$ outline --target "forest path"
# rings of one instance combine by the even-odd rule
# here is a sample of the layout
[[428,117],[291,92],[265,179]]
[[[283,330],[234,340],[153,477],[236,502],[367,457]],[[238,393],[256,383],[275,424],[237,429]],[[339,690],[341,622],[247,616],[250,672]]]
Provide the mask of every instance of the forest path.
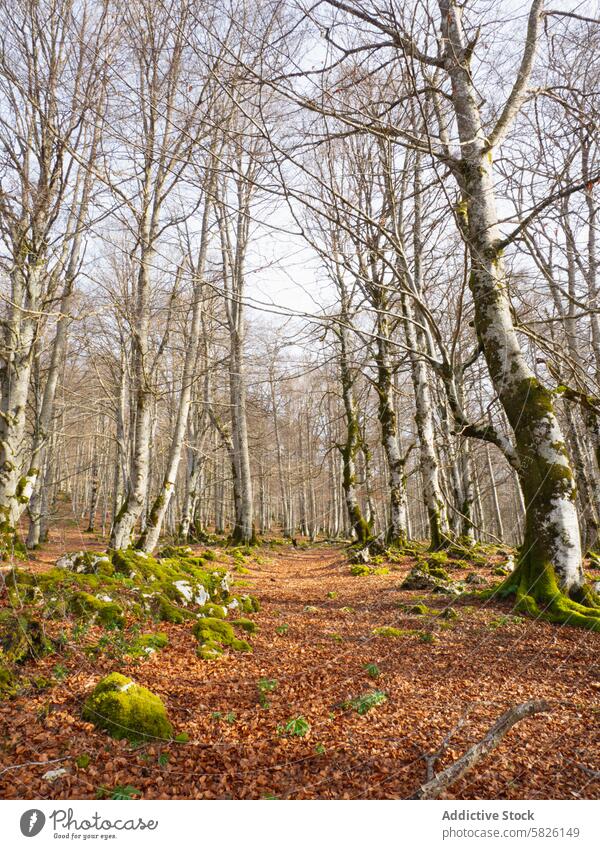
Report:
[[[597,677],[598,635],[512,616],[508,604],[451,601],[460,616],[454,620],[410,614],[404,607],[422,598],[430,608],[447,606],[447,598],[406,592],[398,588],[411,562],[393,565],[389,574],[352,577],[343,548],[319,545],[305,550],[288,547],[258,549],[235,576],[236,594],[251,593],[261,601],[256,633],[248,635],[253,653],[231,652],[215,663],[197,659],[189,625],[160,624],[169,636],[169,645],[143,662],[88,657],[83,650],[63,662],[69,676],[48,691],[0,703],[0,733],[5,735],[2,766],[65,756],[68,775],[52,784],[42,778],[44,766],[23,767],[0,776],[0,795],[9,798],[93,798],[101,786],[133,785],[144,798],[401,798],[409,796],[424,779],[423,751],[432,752],[462,717],[466,720],[441,766],[464,751],[507,707],[532,698],[549,698],[554,710],[518,724],[495,753],[451,789],[456,798],[600,798],[600,785],[577,765],[597,769],[600,753],[597,725],[599,705]],[[98,677],[117,668],[163,697],[177,734],[186,731],[190,742],[137,747],[113,740],[80,720],[82,702]],[[388,700],[363,715],[343,703],[376,690],[385,693]],[[291,735],[285,726],[302,717],[311,728],[303,737]],[[373,633],[381,625],[404,630],[403,636],[383,637]],[[57,657],[39,662],[39,675],[51,675]],[[86,768],[76,767],[74,759],[89,752],[92,761]],[[266,679],[274,683],[261,706],[260,691]],[[379,677],[369,675],[366,665],[376,665]]]

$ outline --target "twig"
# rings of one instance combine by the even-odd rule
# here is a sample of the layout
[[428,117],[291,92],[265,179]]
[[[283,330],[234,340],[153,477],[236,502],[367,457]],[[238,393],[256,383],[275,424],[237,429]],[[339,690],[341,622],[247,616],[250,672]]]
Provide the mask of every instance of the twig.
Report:
[[28,762],[20,764],[13,765],[0,770],[0,776],[9,771],[30,766],[45,766],[49,764],[60,762],[72,759],[72,756],[64,756],[66,757],[57,758],[46,761],[34,762]]

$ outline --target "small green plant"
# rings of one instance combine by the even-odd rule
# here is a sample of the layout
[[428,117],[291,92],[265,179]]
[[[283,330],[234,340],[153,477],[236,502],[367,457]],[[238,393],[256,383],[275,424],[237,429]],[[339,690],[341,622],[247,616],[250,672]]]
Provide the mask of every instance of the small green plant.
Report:
[[438,639],[434,633],[429,631],[424,631],[420,633],[419,638],[422,643],[432,644],[438,642]]
[[66,667],[58,662],[53,668],[53,676],[57,681],[61,681],[65,679],[68,675],[68,671]]
[[304,737],[310,730],[310,723],[302,716],[290,719],[285,725],[278,725],[278,734],[295,737]]
[[375,690],[361,695],[345,703],[344,702],[344,707],[349,707],[356,711],[361,716],[366,714],[373,708],[387,701],[387,695],[382,691]]
[[280,635],[286,635],[289,629],[289,624],[285,623],[282,624],[275,629],[277,634]]
[[71,634],[71,638],[73,642],[78,642],[82,641],[87,634],[90,628],[90,624],[85,622],[81,622],[75,624],[72,629]]
[[377,665],[373,663],[368,663],[363,667],[367,673],[369,677],[373,679],[377,679],[380,675],[380,671]]
[[86,769],[89,765],[91,761],[90,757],[87,753],[83,753],[76,758],[75,762],[78,768],[82,769]]
[[226,714],[224,718],[227,723],[231,725],[235,724],[237,720],[237,716],[235,712],[230,711]]
[[502,615],[490,621],[487,628],[493,629],[497,629],[505,627],[513,624],[517,625],[522,623],[524,621],[522,617],[508,614],[509,615]]
[[324,755],[326,750],[325,747],[322,743],[318,743],[315,747],[315,753],[319,755]]
[[316,606],[312,605],[306,605],[304,608],[304,612],[311,613],[318,613],[318,609]]
[[261,706],[266,709],[269,708],[270,704],[267,698],[267,694],[274,691],[278,685],[278,681],[274,679],[263,678],[258,681],[257,686],[259,693],[259,702]]
[[222,718],[222,714],[220,711],[216,711],[211,714],[211,716],[212,720],[217,722],[221,720]]
[[158,757],[157,761],[159,766],[163,768],[167,766],[169,762],[169,753],[167,752],[161,752]]
[[343,636],[338,633],[330,633],[326,634],[327,638],[339,643],[343,642]]
[[189,742],[190,737],[188,733],[187,732],[183,732],[178,734],[174,737],[174,741],[177,743],[181,743],[181,744]]
[[327,598],[334,599],[337,597],[337,592],[333,591],[329,591],[327,594]]
[[131,800],[142,795],[141,791],[131,785],[118,785],[112,789],[102,786],[99,787],[97,793],[97,798],[101,799],[120,800]]

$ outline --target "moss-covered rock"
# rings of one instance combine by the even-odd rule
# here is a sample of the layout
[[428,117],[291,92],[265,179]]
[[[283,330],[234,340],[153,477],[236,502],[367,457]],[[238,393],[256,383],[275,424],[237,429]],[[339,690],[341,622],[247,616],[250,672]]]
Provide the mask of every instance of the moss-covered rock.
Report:
[[132,649],[131,653],[135,656],[148,655],[167,646],[169,641],[166,633],[162,632],[143,634],[137,637],[132,644]]
[[257,624],[251,620],[246,618],[239,618],[231,622],[232,626],[237,627],[242,629],[248,633],[255,633],[258,629]]
[[429,591],[434,589],[439,584],[439,580],[430,574],[427,564],[420,564],[413,567],[405,578],[400,586],[400,590],[423,591]]
[[92,622],[98,622],[107,627],[123,627],[125,619],[121,606],[108,597],[102,599],[84,591],[77,591],[71,595],[68,601],[68,609],[77,618]]
[[114,567],[108,554],[88,551],[80,551],[66,554],[56,560],[56,567],[60,569],[65,569],[80,574],[101,574],[110,576],[114,574]]
[[214,604],[209,602],[199,608],[197,615],[200,617],[210,617],[224,619],[227,615],[227,608],[222,605]]
[[239,608],[241,612],[246,613],[254,613],[258,612],[260,608],[260,604],[257,598],[253,596],[249,595],[244,595],[238,600],[239,604]]
[[414,615],[418,615],[423,616],[429,615],[430,611],[428,607],[423,603],[418,603],[409,607],[408,612]]
[[466,579],[466,583],[473,585],[484,585],[487,583],[486,579],[482,576],[475,572],[472,572],[467,575]]
[[147,689],[134,683],[131,679],[115,672],[110,674],[100,681],[92,693],[85,701],[82,715],[84,719],[105,730],[112,736],[118,739],[127,739],[135,742],[142,741],[148,742],[172,738],[173,729],[168,719],[164,705],[160,698]]
[[176,624],[181,624],[186,621],[194,618],[194,614],[190,611],[181,608],[172,602],[162,594],[149,595],[146,601],[146,606],[155,619],[165,622],[170,622]]
[[221,619],[207,617],[197,621],[193,628],[193,634],[198,639],[199,645],[197,651],[197,656],[203,659],[211,660],[219,657],[223,652],[225,648],[246,652],[252,651],[251,646],[244,640],[238,639],[231,624]]
[[4,663],[9,664],[21,663],[28,659],[36,659],[51,652],[54,647],[52,642],[45,633],[42,623],[36,619],[30,617],[24,613],[16,613],[10,610],[2,610],[0,614],[0,650]]

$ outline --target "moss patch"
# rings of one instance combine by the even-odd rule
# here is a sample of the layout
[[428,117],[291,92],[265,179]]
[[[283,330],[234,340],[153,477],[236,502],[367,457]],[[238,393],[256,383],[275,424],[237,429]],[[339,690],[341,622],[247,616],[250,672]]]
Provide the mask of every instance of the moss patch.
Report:
[[52,641],[46,636],[42,623],[36,619],[31,618],[23,613],[14,613],[9,610],[2,610],[0,614],[0,656],[5,663],[21,663],[30,658],[36,659],[52,651],[53,647]]
[[131,679],[115,672],[110,674],[100,681],[85,703],[82,714],[84,719],[105,730],[112,736],[118,739],[127,739],[135,742],[171,739],[173,730],[168,719],[164,705],[160,698],[145,688],[134,683]]
[[115,602],[102,600],[84,591],[79,591],[72,594],[68,601],[68,609],[72,613],[79,619],[84,619],[89,622],[99,622],[105,626],[112,627],[123,627],[124,623],[124,616],[122,608]]
[[409,636],[413,636],[419,633],[418,631],[411,629],[401,629],[390,626],[375,627],[372,632],[374,636],[386,638],[399,638]]
[[193,628],[193,634],[198,639],[199,645],[196,653],[198,657],[207,660],[217,659],[227,647],[237,651],[249,652],[253,650],[247,641],[238,639],[231,624],[221,619],[206,617],[198,621]]
[[231,624],[235,627],[241,628],[248,633],[255,633],[258,629],[257,624],[251,620],[246,618],[240,618],[235,620],[232,620]]

